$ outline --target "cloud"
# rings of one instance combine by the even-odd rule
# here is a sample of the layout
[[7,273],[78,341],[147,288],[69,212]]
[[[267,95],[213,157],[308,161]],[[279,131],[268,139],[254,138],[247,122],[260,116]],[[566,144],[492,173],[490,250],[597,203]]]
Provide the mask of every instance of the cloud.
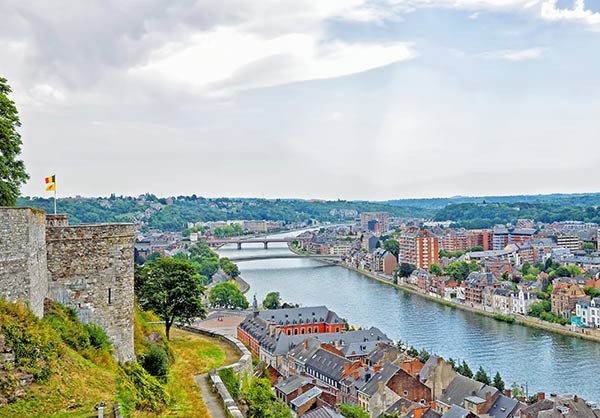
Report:
[[553,21],[559,21],[563,20],[568,21],[577,21],[592,25],[600,25],[600,12],[594,12],[586,8],[585,0],[574,0],[574,5],[573,9],[562,9],[557,7],[558,0],[547,0],[542,4],[541,13],[543,18]]
[[131,70],[132,76],[153,79],[171,79],[190,85],[202,94],[220,94],[245,88],[266,87],[299,81],[339,77],[364,71],[414,57],[415,53],[411,44],[403,42],[393,42],[388,44],[350,43],[339,41],[323,41],[313,34],[303,33],[291,33],[271,38],[267,38],[230,28],[219,28],[211,32],[198,34],[188,41],[186,46],[171,52],[159,50],[152,56],[147,64]]
[[548,49],[544,47],[536,47],[532,48],[518,50],[511,50],[489,51],[477,55],[482,58],[491,59],[498,59],[508,61],[515,62],[540,58]]

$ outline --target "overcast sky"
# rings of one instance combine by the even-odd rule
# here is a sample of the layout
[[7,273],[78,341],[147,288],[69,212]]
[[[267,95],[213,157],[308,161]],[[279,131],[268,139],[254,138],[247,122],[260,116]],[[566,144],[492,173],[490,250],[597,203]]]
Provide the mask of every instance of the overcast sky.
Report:
[[22,120],[23,156],[31,179],[22,190],[25,195],[45,195],[43,177],[56,173],[59,195],[136,195],[147,192],[163,195],[242,196],[380,200],[410,197],[600,191],[600,0],[300,0],[196,1],[192,0],[36,1],[0,1],[0,75],[9,79]]

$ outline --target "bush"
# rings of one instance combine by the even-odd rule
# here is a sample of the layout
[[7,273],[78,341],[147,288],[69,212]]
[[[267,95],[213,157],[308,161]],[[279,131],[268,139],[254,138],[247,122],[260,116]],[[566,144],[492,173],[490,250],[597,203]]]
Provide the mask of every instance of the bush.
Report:
[[95,324],[92,323],[84,325],[87,331],[89,336],[89,341],[92,347],[103,350],[110,350],[111,346],[111,343],[107,335],[101,327]]
[[164,389],[160,382],[154,377],[149,374],[142,366],[135,362],[130,362],[122,366],[123,375],[123,379],[120,383],[122,387],[122,390],[133,394],[132,399],[135,403],[134,407],[139,410],[155,412],[160,412],[165,408],[169,401],[169,396]]
[[507,315],[499,314],[495,314],[494,317],[496,320],[508,323],[512,323],[511,324],[515,322],[515,319],[512,317]]
[[167,354],[164,349],[153,343],[146,351],[142,357],[141,362],[144,369],[150,374],[164,381],[167,377],[169,366],[169,362]]
[[230,394],[235,401],[239,398],[240,390],[240,379],[231,368],[226,368],[219,370],[218,374]]

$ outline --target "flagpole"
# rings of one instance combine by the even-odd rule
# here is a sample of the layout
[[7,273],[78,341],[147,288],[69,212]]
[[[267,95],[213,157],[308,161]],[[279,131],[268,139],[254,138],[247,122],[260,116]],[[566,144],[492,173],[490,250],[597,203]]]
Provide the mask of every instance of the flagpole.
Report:
[[56,187],[56,183],[54,183],[54,213],[56,216],[57,212],[57,196]]

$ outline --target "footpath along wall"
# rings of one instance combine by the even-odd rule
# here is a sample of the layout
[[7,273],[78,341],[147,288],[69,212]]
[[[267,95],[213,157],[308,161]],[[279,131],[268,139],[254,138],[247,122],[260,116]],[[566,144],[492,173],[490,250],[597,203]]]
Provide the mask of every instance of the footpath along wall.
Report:
[[196,328],[189,326],[183,326],[182,329],[194,333],[214,338],[218,338],[235,348],[241,356],[238,362],[231,365],[224,366],[209,373],[209,377],[213,386],[219,395],[228,414],[234,418],[244,418],[235,401],[230,394],[219,376],[218,371],[224,368],[232,368],[238,376],[244,376],[245,372],[251,374],[253,370],[251,353],[247,349],[240,341],[228,335],[219,332]]

